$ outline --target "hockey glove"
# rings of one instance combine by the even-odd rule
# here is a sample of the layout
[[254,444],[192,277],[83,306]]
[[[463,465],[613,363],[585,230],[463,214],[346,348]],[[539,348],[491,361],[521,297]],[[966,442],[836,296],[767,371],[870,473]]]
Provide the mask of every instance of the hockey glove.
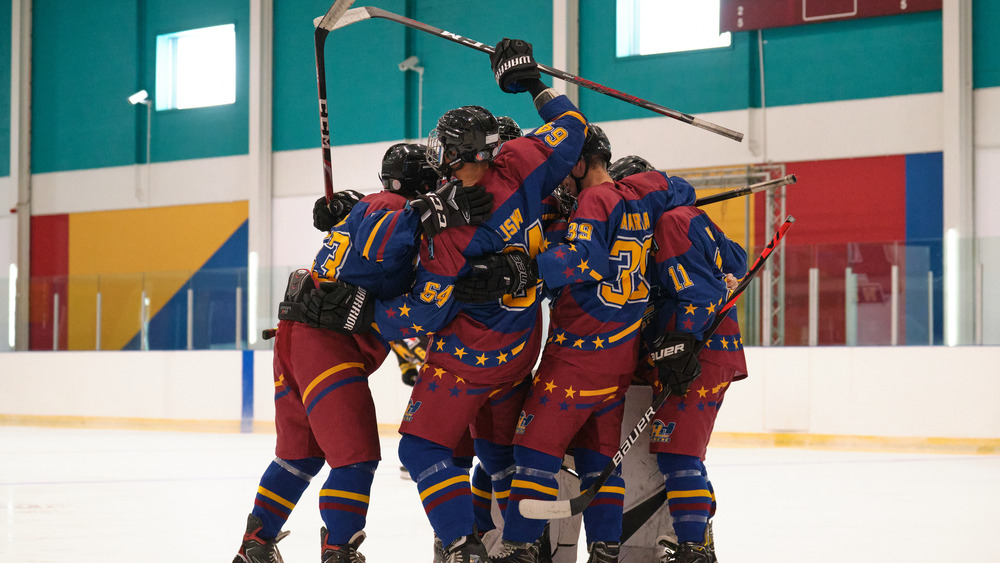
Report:
[[470,259],[471,272],[455,281],[453,294],[457,300],[472,303],[482,303],[494,301],[508,294],[518,294],[537,284],[538,276],[537,264],[526,252],[516,250],[511,252],[487,255]]
[[405,364],[405,366],[401,366],[401,374],[403,383],[408,386],[413,387],[415,384],[418,373],[418,368],[411,364]]
[[659,337],[653,345],[649,356],[657,369],[659,381],[665,388],[669,388],[671,394],[681,396],[685,395],[690,385],[701,373],[701,367],[695,351],[697,341],[691,333],[670,332]]
[[425,234],[434,237],[446,228],[454,226],[477,225],[491,218],[493,195],[487,192],[484,187],[475,185],[464,187],[460,180],[453,180],[435,191],[420,196],[409,202],[410,207],[417,211]]
[[529,91],[528,83],[540,81],[540,74],[537,63],[533,57],[531,44],[522,40],[514,40],[505,38],[496,45],[494,52],[490,55],[491,65],[497,83],[503,92],[512,93]]
[[353,190],[346,190],[335,192],[329,202],[323,196],[315,202],[313,212],[313,224],[315,228],[321,231],[327,232],[346,218],[353,206],[363,197],[360,193]]
[[364,333],[370,329],[374,318],[375,299],[364,288],[341,282],[323,282],[304,299],[306,322],[315,327],[333,330],[344,333]]

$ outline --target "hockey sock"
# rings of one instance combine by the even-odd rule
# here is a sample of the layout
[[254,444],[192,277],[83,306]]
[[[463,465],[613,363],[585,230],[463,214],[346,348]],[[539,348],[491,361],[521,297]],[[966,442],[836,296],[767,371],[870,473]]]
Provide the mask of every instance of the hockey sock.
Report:
[[319,495],[319,504],[320,514],[329,532],[326,543],[332,545],[346,544],[355,533],[364,529],[369,502],[372,482],[378,464],[377,460],[353,464],[332,469]]
[[473,506],[473,511],[475,519],[476,529],[480,534],[496,528],[492,515],[492,483],[489,475],[481,464],[476,464],[471,475],[471,483]]
[[399,446],[399,458],[416,482],[422,504],[433,529],[445,546],[460,537],[472,534],[475,530],[468,470],[454,465],[451,449],[422,438],[407,434],[402,435]]
[[482,439],[475,439],[474,444],[477,455],[483,468],[489,476],[494,497],[496,498],[501,515],[505,518],[510,491],[511,481],[515,472],[514,453],[513,446],[499,444]]
[[664,477],[668,506],[673,523],[673,527],[679,542],[688,542],[703,543],[708,519],[711,512],[714,496],[709,487],[702,463],[697,457],[677,454],[657,453],[657,460],[660,470]]
[[[621,475],[621,466],[618,466],[598,492],[593,500],[583,513],[583,520],[588,544],[599,541],[610,542],[618,542],[622,534],[622,522],[625,493],[625,482]],[[611,461],[610,457],[593,450],[578,448],[574,450],[575,466],[581,478],[581,492],[589,488]]]
[[287,520],[296,504],[314,476],[322,469],[325,460],[317,457],[294,460],[285,460],[277,457],[270,463],[261,478],[251,513],[261,519],[263,526],[260,537],[269,540],[275,538]]
[[528,519],[522,516],[518,508],[519,501],[526,499],[555,500],[558,493],[558,484],[556,476],[561,467],[561,458],[522,446],[514,446],[514,454],[517,466],[511,485],[508,509],[505,515],[503,534],[504,539],[517,542],[532,543],[540,537],[546,524],[545,520]]

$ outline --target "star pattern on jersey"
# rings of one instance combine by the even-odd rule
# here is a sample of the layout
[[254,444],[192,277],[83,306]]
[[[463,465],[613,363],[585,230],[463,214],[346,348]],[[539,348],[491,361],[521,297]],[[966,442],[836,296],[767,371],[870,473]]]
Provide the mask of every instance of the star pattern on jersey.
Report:
[[404,304],[399,309],[400,315],[408,317],[409,315],[410,307]]

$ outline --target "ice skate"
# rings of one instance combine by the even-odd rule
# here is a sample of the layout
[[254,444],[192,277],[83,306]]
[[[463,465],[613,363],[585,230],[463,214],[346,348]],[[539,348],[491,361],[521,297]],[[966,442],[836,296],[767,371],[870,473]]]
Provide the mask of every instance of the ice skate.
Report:
[[[666,547],[665,552],[660,558],[661,563],[716,563],[717,560],[713,550],[708,546],[701,544],[690,542],[684,542],[677,545],[673,551],[670,547]],[[657,545],[663,545],[658,539]]]
[[283,560],[275,544],[291,532],[285,531],[281,532],[272,540],[267,540],[258,536],[263,526],[261,519],[251,514],[247,518],[247,526],[240,549],[232,563],[283,563]]
[[617,563],[620,550],[620,543],[616,542],[606,542],[601,541],[588,544],[588,551],[590,555],[586,563]]
[[532,543],[528,543],[516,542],[505,539],[501,541],[500,549],[496,556],[490,559],[494,563],[537,563],[539,552],[538,542]]
[[475,533],[469,535],[460,537],[449,544],[444,550],[444,559],[445,563],[489,563],[490,559],[486,549],[479,538]]
[[365,558],[357,549],[366,537],[366,534],[362,531],[356,532],[346,544],[329,544],[327,540],[329,533],[326,527],[321,527],[321,563],[365,563]]

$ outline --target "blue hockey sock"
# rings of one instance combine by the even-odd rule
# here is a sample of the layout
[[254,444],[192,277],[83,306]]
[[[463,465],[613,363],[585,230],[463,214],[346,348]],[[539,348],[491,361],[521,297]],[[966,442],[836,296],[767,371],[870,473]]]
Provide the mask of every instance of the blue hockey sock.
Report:
[[[583,520],[588,544],[599,541],[610,542],[618,542],[622,532],[623,507],[625,494],[625,482],[621,475],[621,467],[619,465],[598,492],[595,497],[583,513]],[[577,448],[574,451],[575,466],[581,478],[581,492],[592,485],[611,461],[610,457],[593,450]]]
[[473,505],[473,511],[475,519],[476,529],[480,534],[496,528],[492,515],[492,483],[489,475],[481,464],[476,464],[471,475],[471,485]]
[[403,433],[399,446],[399,458],[416,482],[424,510],[433,529],[445,546],[460,537],[472,534],[474,530],[474,521],[468,470],[454,465],[451,449],[422,438]]
[[261,519],[263,526],[260,536],[265,539],[273,539],[278,534],[313,477],[322,469],[325,461],[321,458],[308,458],[296,460],[287,460],[275,458],[266,469],[261,478],[251,513]]
[[547,521],[524,518],[520,513],[518,507],[520,500],[527,499],[556,500],[558,493],[558,483],[555,477],[561,467],[561,458],[526,447],[514,446],[514,454],[517,466],[511,485],[509,501],[504,523],[503,538],[516,542],[531,543],[540,537]]
[[703,543],[708,519],[711,514],[714,496],[709,486],[703,465],[698,457],[676,454],[657,453],[657,461],[661,472],[664,476],[668,507],[673,521],[673,527],[679,542]]
[[496,498],[501,515],[505,517],[510,491],[511,482],[515,469],[513,445],[502,445],[482,439],[475,439],[474,444],[477,456],[483,468],[489,476],[493,495]]
[[353,464],[332,469],[319,495],[319,503],[320,515],[330,533],[325,543],[335,545],[347,543],[355,533],[364,529],[368,507],[372,481],[378,464],[377,460]]

